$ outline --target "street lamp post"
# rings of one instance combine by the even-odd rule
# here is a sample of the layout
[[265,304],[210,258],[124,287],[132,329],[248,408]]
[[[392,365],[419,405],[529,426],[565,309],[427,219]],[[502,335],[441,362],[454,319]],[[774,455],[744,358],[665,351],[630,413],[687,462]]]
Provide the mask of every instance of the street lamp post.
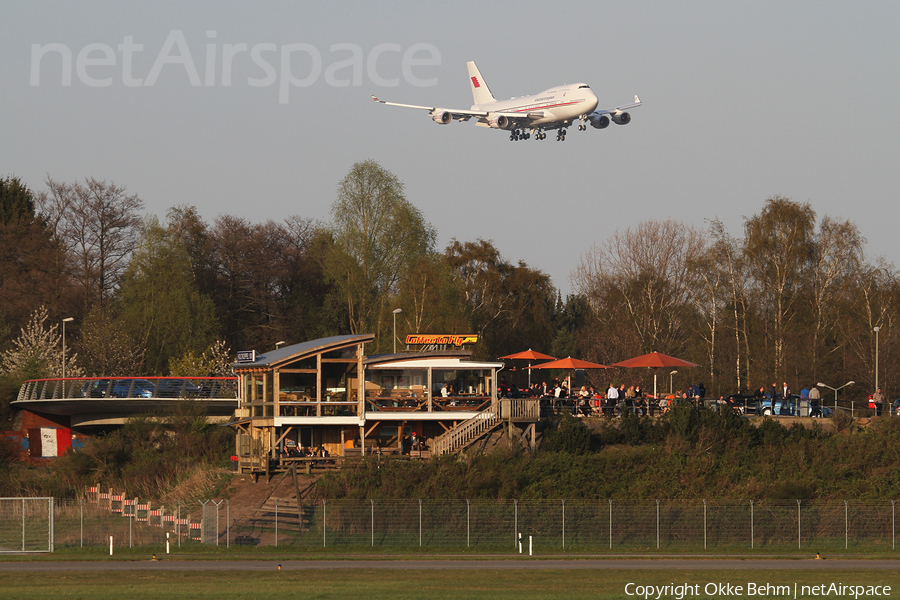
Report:
[[827,385],[821,382],[816,385],[827,388],[833,390],[835,394],[835,405],[837,401],[837,391],[855,383],[855,381],[849,381],[843,385],[836,388]]
[[401,308],[397,308],[393,310],[393,353],[396,354],[396,343],[397,339],[396,328],[396,321],[397,315],[403,312]]
[[670,395],[673,395],[673,374],[677,374],[678,370],[674,370],[670,372]]
[[879,387],[879,339],[880,325],[873,328],[876,335],[875,362],[875,390],[877,391]]
[[282,346],[286,344],[286,342],[284,341],[279,341],[275,343],[275,350],[277,350]]
[[65,323],[74,321],[74,317],[70,317],[62,320],[62,369],[61,367],[62,378],[65,379],[66,375],[66,356],[65,348],[66,350],[65,339]]

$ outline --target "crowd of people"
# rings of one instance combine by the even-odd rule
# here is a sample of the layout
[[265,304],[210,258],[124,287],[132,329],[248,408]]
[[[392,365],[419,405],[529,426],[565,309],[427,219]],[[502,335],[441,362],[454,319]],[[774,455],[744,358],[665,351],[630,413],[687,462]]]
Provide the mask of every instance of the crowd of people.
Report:
[[596,390],[593,385],[583,385],[579,390],[571,391],[566,380],[555,379],[549,382],[532,383],[530,387],[521,389],[502,380],[498,389],[501,398],[537,398],[546,400],[555,405],[569,407],[576,416],[584,417],[593,415],[622,416],[627,410],[638,416],[654,416],[657,412],[662,413],[668,412],[677,398],[692,399],[704,399],[706,391],[703,383],[691,385],[687,390],[682,390],[658,399],[642,390],[641,385],[631,386],[610,384],[609,388],[604,392]]

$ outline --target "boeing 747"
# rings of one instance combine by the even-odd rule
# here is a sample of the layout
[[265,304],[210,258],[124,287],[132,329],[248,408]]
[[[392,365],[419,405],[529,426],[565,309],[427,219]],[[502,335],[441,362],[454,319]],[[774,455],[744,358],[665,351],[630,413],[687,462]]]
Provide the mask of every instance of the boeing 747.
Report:
[[633,103],[609,109],[597,110],[598,100],[587,84],[579,83],[554,87],[538,94],[497,101],[493,96],[474,62],[467,64],[474,105],[468,110],[413,105],[382,101],[372,95],[373,100],[387,105],[428,110],[429,114],[436,123],[444,125],[454,120],[465,121],[475,117],[477,125],[497,129],[509,131],[511,141],[525,140],[533,136],[537,140],[546,139],[546,130],[556,130],[556,141],[565,141],[567,128],[578,120],[578,130],[585,131],[588,124],[597,129],[605,129],[611,122],[621,125],[629,124],[631,117],[627,111],[642,104],[636,94]]

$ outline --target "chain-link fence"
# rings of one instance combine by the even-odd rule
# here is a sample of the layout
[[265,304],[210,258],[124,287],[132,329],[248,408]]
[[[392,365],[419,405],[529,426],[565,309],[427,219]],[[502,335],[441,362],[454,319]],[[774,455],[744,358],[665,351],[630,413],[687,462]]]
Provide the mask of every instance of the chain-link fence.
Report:
[[54,540],[54,500],[50,498],[0,498],[0,553],[7,552],[49,552],[53,550]]
[[526,553],[530,543],[536,553],[664,552],[749,550],[774,551],[895,550],[896,533],[896,501],[644,500],[321,500],[304,502],[270,499],[261,507],[235,507],[226,500],[208,500],[159,508],[124,500],[121,513],[110,511],[107,504],[82,500],[54,501],[48,515],[48,499],[28,499],[44,506],[43,515],[36,509],[24,517],[24,538],[20,499],[3,503],[2,544],[7,549],[62,547],[108,546],[113,537],[115,547],[207,545],[230,546],[283,546],[299,548],[377,548],[386,550],[421,549],[518,552],[520,541]]

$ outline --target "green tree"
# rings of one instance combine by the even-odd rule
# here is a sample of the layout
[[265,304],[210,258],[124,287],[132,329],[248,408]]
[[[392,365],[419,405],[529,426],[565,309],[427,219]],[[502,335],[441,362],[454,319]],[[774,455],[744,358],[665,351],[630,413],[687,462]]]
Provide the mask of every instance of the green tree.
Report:
[[0,224],[7,224],[22,220],[29,221],[35,217],[35,205],[32,193],[20,179],[16,177],[7,176],[6,179],[0,179]]
[[398,294],[393,303],[384,314],[387,318],[391,318],[393,308],[398,307],[404,311],[398,318],[398,344],[402,344],[406,333],[428,333],[465,332],[469,326],[465,307],[461,299],[461,295],[453,276],[453,271],[446,261],[444,256],[436,253],[430,253],[422,256],[403,276],[398,283]]
[[214,341],[217,334],[217,324],[213,302],[197,290],[190,271],[190,263],[183,245],[177,237],[161,226],[155,217],[149,217],[145,220],[140,242],[122,279],[120,319],[130,336],[145,352],[145,369],[154,374],[165,374],[170,358],[180,356],[191,349],[202,351]]
[[[0,372],[9,375],[17,375],[23,380],[41,378],[62,377],[62,352],[61,335],[57,324],[48,325],[49,315],[47,308],[41,305],[33,314],[26,326],[22,328],[12,347],[0,355]],[[69,351],[65,357],[67,377],[79,377],[84,373],[78,364],[77,353]]]
[[[437,232],[425,219],[422,213],[405,198],[402,184],[397,177],[372,160],[355,163],[338,187],[337,199],[330,208],[333,220],[334,245],[326,264],[326,274],[334,285],[346,309],[351,333],[359,333],[380,324],[379,313],[386,310],[389,298],[397,293],[397,283],[420,258],[433,250]],[[386,349],[387,345],[376,330],[380,345]]]
[[232,367],[234,358],[226,343],[222,340],[218,340],[198,354],[194,349],[190,350],[182,356],[170,358],[169,371],[170,376],[185,377],[235,376]]
[[142,372],[143,366],[143,348],[134,340],[124,320],[119,318],[111,302],[103,306],[96,304],[84,318],[75,347],[79,353],[86,373],[92,376],[133,376]]
[[469,314],[470,326],[482,339],[475,353],[482,358],[494,358],[529,348],[545,348],[554,338],[553,321],[557,292],[547,274],[530,268],[524,262],[514,265],[505,260],[492,242],[480,239],[474,242],[463,242],[453,239],[445,251],[446,260],[454,270],[455,278]]

